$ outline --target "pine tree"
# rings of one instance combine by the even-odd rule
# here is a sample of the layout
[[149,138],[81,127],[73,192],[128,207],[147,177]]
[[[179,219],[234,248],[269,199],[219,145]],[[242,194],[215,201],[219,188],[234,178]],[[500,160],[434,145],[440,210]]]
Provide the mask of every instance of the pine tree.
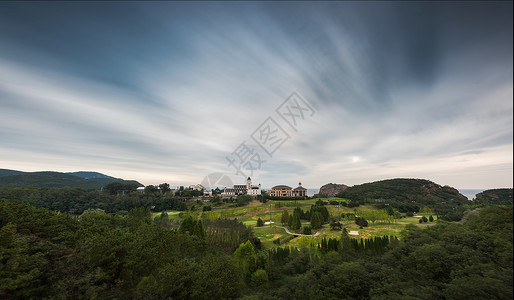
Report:
[[201,239],[205,239],[205,233],[202,222],[201,220],[197,221],[196,221],[193,229],[191,235],[197,236],[197,237]]
[[257,227],[261,227],[265,225],[264,224],[263,220],[259,217],[257,221]]
[[284,226],[289,224],[289,220],[290,218],[289,214],[287,210],[284,210],[281,217],[281,222],[283,226]]
[[315,229],[318,229],[322,227],[323,223],[323,218],[320,212],[317,211],[313,213],[311,217],[311,227]]
[[300,215],[298,214],[293,214],[293,220],[291,228],[294,229],[300,229],[301,227]]
[[185,233],[187,232],[192,233],[195,223],[195,222],[191,216],[189,216],[182,222],[179,228],[179,232],[181,233]]

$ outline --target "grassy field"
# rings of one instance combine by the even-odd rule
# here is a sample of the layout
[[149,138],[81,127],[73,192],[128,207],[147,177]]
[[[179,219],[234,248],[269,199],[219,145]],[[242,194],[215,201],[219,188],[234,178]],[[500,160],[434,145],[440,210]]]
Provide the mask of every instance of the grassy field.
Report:
[[[196,218],[206,219],[229,218],[236,218],[249,227],[254,227],[255,234],[266,247],[276,247],[273,241],[279,238],[282,240],[290,237],[281,226],[281,217],[284,210],[286,210],[291,214],[295,207],[299,207],[306,211],[319,199],[308,199],[310,200],[286,201],[280,201],[272,200],[266,203],[255,201],[244,207],[233,207],[225,203],[216,207],[211,211],[204,212],[200,211],[188,212],[167,211],[168,217],[172,220],[178,221],[182,218],[191,215]],[[341,217],[343,227],[350,231],[357,231],[358,235],[351,237],[358,238],[368,238],[378,236],[391,235],[399,237],[402,229],[408,224],[413,224],[417,226],[425,226],[419,224],[419,217],[403,217],[391,223],[369,222],[369,226],[361,228],[352,221]],[[332,231],[326,223],[320,234],[315,237],[297,237],[282,245],[297,246],[309,246],[311,243],[316,244],[320,242],[322,238],[341,238],[341,231]],[[339,219],[340,215],[350,213],[358,215],[375,210],[373,206],[369,205],[362,205],[356,208],[338,207],[331,205],[326,205],[331,217]],[[265,222],[269,222],[271,215],[272,226],[256,227],[257,220],[260,218]],[[336,201],[346,201],[345,199],[335,198],[326,198],[322,201],[338,200]],[[302,220],[302,227],[311,225],[308,221]],[[159,216],[162,212],[153,212],[153,217]],[[317,231],[313,230],[313,234]]]

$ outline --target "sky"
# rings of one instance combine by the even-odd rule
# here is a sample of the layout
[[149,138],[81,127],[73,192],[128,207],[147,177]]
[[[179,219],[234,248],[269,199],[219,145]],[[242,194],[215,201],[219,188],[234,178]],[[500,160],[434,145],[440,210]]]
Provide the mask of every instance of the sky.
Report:
[[209,182],[242,184],[247,176],[264,187],[282,184],[315,188],[330,182],[351,185],[392,178],[421,178],[462,189],[513,187],[513,2],[133,2],[29,2],[0,2],[0,168],[28,171],[96,171],[120,178],[137,180],[146,185],[166,182],[173,186]]

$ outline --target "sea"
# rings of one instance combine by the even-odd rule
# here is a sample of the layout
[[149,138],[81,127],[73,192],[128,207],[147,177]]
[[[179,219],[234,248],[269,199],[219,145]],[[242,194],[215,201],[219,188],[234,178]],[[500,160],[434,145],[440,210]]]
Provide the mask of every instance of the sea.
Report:
[[460,193],[468,198],[468,200],[473,200],[477,194],[487,189],[458,189],[458,190]]
[[317,189],[313,189],[307,188],[307,196],[311,197],[312,196],[315,194],[319,193],[319,188]]

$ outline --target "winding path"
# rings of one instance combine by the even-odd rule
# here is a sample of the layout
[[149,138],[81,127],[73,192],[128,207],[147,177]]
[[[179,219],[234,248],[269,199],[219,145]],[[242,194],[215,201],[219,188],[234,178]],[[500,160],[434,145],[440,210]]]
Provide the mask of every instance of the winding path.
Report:
[[319,235],[324,228],[319,229],[315,234],[308,235],[304,234],[294,233],[290,232],[288,228],[280,226],[276,226],[276,227],[281,228],[283,228],[286,232],[287,233],[291,235],[298,236],[309,236],[314,237]]

